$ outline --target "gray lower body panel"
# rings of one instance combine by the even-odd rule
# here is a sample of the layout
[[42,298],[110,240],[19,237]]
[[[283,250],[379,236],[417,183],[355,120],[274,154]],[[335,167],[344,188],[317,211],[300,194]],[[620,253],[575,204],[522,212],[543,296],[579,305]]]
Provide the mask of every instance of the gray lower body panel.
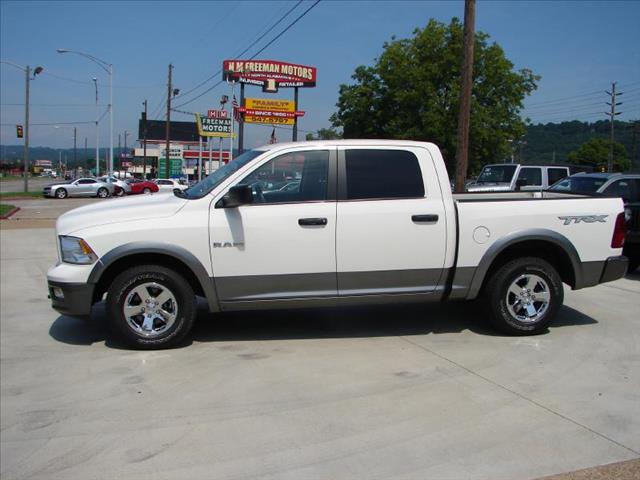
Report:
[[234,304],[239,308],[262,308],[272,306],[276,303],[280,306],[292,304],[302,306],[310,306],[322,304],[389,303],[400,297],[407,297],[400,300],[419,301],[423,297],[428,300],[438,297],[437,292],[443,292],[438,286],[445,271],[441,269],[418,269],[412,270],[332,273],[215,277],[216,289],[221,306],[224,310],[233,309]]

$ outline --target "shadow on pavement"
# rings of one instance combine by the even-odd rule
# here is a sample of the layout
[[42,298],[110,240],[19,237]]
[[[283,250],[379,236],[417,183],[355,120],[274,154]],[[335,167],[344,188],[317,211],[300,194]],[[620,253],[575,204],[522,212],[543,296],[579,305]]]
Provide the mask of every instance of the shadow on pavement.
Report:
[[[236,312],[213,314],[207,312],[205,303],[201,301],[197,320],[193,329],[183,347],[195,342],[254,341],[269,340],[378,337],[423,335],[460,332],[468,330],[479,335],[494,336],[504,336],[492,328],[477,302],[464,302],[444,304],[310,309]],[[49,329],[50,336],[60,342],[72,345],[90,345],[97,342],[104,342],[107,347],[119,349],[127,347],[115,340],[108,329],[104,304],[98,304],[94,308],[91,320],[84,321],[64,316],[58,317]],[[596,320],[570,307],[564,305],[550,328],[596,324]]]
[[640,281],[640,268],[638,268],[632,273],[627,273],[624,278],[631,280]]

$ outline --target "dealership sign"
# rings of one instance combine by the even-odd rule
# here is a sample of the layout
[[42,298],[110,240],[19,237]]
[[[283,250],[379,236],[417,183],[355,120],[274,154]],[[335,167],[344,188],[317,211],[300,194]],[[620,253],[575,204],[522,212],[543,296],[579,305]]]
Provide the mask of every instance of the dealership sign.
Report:
[[246,98],[244,107],[237,109],[244,114],[244,121],[248,123],[272,124],[287,125],[294,125],[296,117],[304,115],[305,112],[295,110],[295,102],[288,100],[276,99]]
[[317,71],[315,67],[287,63],[283,62],[268,60],[225,60],[223,63],[223,79],[229,81],[236,81],[242,83],[255,85],[263,87],[263,91],[270,92],[277,92],[278,88],[311,87],[315,87]]
[[200,114],[196,114],[196,120],[200,137],[201,136],[206,137],[218,137],[227,138],[232,136],[232,119],[227,117],[225,111],[225,118],[220,115],[216,117],[206,116],[201,116]]

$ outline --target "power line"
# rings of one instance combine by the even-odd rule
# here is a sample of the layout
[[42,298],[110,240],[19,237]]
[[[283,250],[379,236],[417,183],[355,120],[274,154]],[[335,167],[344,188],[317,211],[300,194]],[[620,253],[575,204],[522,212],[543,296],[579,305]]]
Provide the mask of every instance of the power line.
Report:
[[[57,79],[66,81],[78,84],[89,85],[93,85],[93,81],[84,81],[58,75],[47,71],[43,71],[42,74],[50,76]],[[114,83],[113,88],[141,89],[146,88],[155,88],[164,86],[160,84],[150,85],[140,85],[136,86],[126,85],[115,85]]]
[[[256,58],[255,57],[271,45],[285,33],[291,28],[300,20],[322,0],[316,0],[311,6],[300,15],[284,29],[263,47],[257,52],[253,54],[250,59]],[[208,89],[192,99],[182,103],[182,104],[175,106],[178,108],[186,105],[196,100],[209,92],[224,82],[225,81],[221,80]],[[245,53],[244,51],[240,55]],[[218,74],[221,72],[220,70]]]
[[[243,55],[251,48],[269,33],[291,13],[296,8],[303,2],[300,0],[291,8],[263,34],[261,35],[242,51],[234,56],[239,57]],[[222,73],[222,69],[219,69],[212,75],[204,80],[194,87],[173,98],[175,99],[189,95],[191,93],[218,76]],[[223,81],[219,81],[212,87],[193,99],[186,103],[181,104],[180,106],[185,105],[191,102],[212,90],[214,88],[223,83]]]
[[292,27],[320,2],[322,0],[316,0],[312,5],[299,16],[288,26],[279,34],[275,37],[261,49],[253,55],[250,59],[254,58],[271,45]]
[[[29,106],[52,107],[93,107],[97,106],[93,103],[87,104],[39,104],[30,102]],[[1,106],[24,106],[24,103],[2,103]],[[101,104],[98,106],[108,106],[105,104]]]

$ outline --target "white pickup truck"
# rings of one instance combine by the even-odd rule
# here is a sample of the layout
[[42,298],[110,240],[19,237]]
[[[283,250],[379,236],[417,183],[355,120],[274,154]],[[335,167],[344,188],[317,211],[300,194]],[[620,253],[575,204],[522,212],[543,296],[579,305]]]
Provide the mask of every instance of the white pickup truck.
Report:
[[563,282],[577,290],[624,276],[628,260],[621,255],[625,235],[622,199],[536,192],[452,195],[442,155],[435,144],[409,141],[341,140],[270,145],[247,151],[184,192],[120,199],[79,208],[62,215],[57,221],[58,263],[48,271],[48,286],[53,308],[68,316],[90,316],[92,305],[106,298],[107,316],[112,327],[129,345],[139,348],[158,348],[176,345],[189,333],[196,315],[196,296],[205,297],[211,312],[248,309],[438,301],[482,298],[495,326],[511,334],[531,334],[545,330],[563,302]]

